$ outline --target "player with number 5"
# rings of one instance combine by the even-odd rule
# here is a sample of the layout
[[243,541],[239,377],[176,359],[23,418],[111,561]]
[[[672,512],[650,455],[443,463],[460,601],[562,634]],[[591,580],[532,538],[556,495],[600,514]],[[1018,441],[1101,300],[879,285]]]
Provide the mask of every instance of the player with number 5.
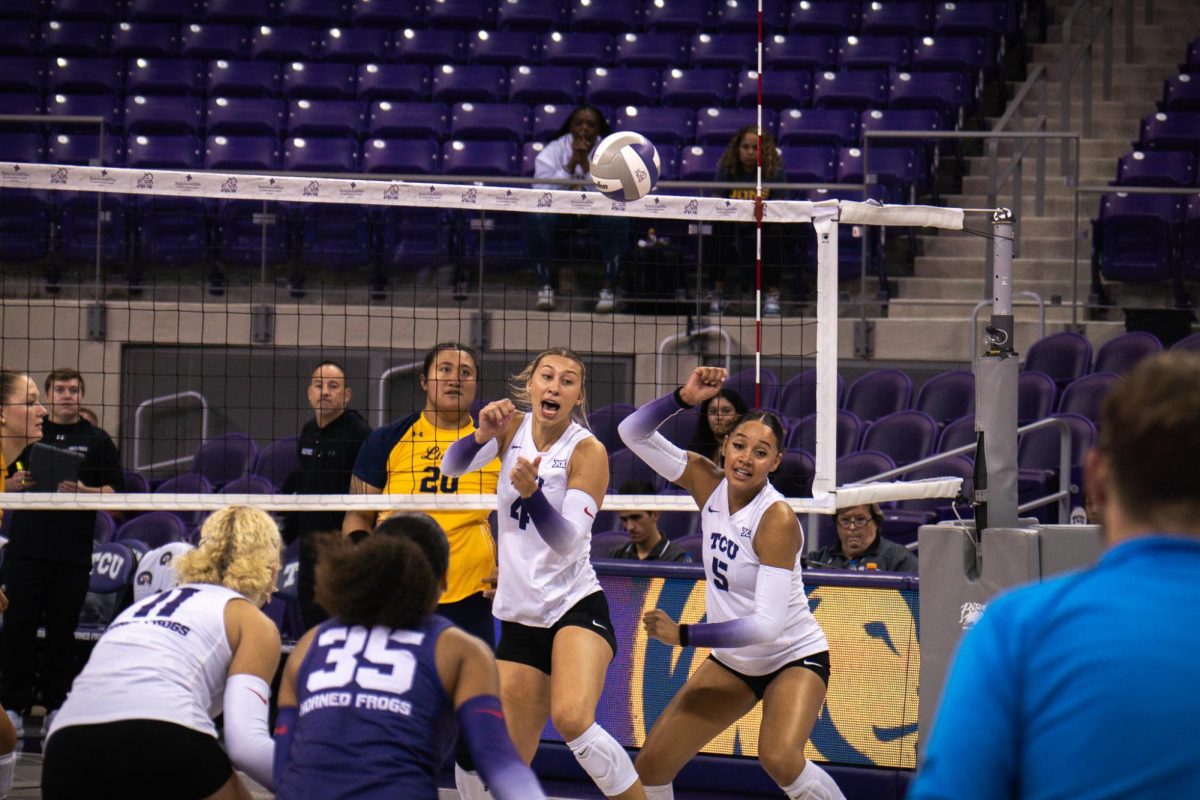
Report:
[[[582,767],[606,796],[639,800],[645,797],[628,753],[595,722],[595,712],[617,644],[606,600],[589,559],[591,528],[608,484],[608,458],[604,447],[580,422],[585,419],[585,365],[570,349],[554,348],[543,352],[513,380],[512,394],[525,411],[508,399],[492,402],[481,411],[478,430],[452,444],[441,462],[445,475],[465,474],[500,456],[502,469],[498,487],[499,569],[494,613],[502,622],[497,652],[502,703],[512,739],[525,762],[531,762],[548,716]],[[484,797],[473,776],[459,775],[458,790],[466,800]]]
[[645,614],[646,633],[667,645],[712,647],[712,653],[689,679],[656,721],[636,762],[649,800],[673,798],[671,780],[703,746],[763,701],[763,714],[759,737],[759,762],[791,800],[836,800],[844,797],[830,776],[804,757],[804,748],[824,700],[830,672],[827,639],[809,609],[801,573],[802,530],[794,513],[768,479],[782,461],[783,427],[774,413],[754,409],[739,418],[721,443],[723,469],[701,454],[681,450],[655,431],[673,415],[717,395],[728,374],[722,368],[698,367],[681,388],[642,406],[619,425],[620,436],[630,449],[660,474],[691,494],[701,511],[708,623],[679,625],[658,608]]

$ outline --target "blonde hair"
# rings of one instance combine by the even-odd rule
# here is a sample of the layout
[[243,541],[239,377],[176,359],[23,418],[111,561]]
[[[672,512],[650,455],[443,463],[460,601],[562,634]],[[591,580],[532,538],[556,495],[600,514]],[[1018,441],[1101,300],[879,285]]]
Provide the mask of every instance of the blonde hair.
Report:
[[224,586],[237,592],[259,605],[266,601],[273,590],[281,555],[282,542],[277,523],[267,514],[256,508],[235,505],[214,512],[202,525],[198,547],[182,556],[175,564],[181,583],[206,583]]
[[535,372],[543,359],[549,356],[558,356],[567,358],[577,363],[580,371],[581,403],[571,410],[571,418],[585,427],[591,428],[587,418],[586,366],[581,358],[569,348],[561,347],[553,347],[542,351],[520,372],[509,378],[510,392],[515,405],[523,411],[531,411],[532,403],[528,388]]

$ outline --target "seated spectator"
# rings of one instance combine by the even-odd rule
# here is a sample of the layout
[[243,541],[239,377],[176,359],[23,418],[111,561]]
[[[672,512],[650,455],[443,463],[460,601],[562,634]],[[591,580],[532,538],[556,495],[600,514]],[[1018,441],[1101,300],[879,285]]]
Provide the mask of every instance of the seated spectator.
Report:
[[[620,260],[628,243],[629,221],[626,217],[591,216],[575,217],[558,214],[529,214],[528,243],[529,255],[534,264],[535,276],[540,288],[536,306],[538,310],[552,311],[555,306],[555,291],[550,266],[555,237],[562,224],[585,223],[597,240],[600,258],[603,263],[603,283],[595,309],[597,313],[611,313],[615,307],[614,288],[620,276]],[[577,184],[533,184],[534,188],[557,190],[577,189],[584,191],[593,190],[589,175],[591,154],[599,140],[611,132],[610,125],[598,108],[584,104],[573,110],[555,136],[536,157],[534,178],[577,179]]]
[[[630,537],[630,541],[614,549],[610,555],[611,558],[666,561],[675,562],[690,562],[691,558],[689,554],[669,540],[657,527],[659,511],[620,511],[619,516],[623,527]],[[625,482],[620,488],[620,494],[648,495],[656,493],[652,484],[644,479]]]
[[836,525],[839,542],[820,549],[806,560],[810,567],[871,571],[914,573],[918,572],[918,560],[915,554],[902,545],[887,539],[880,534],[884,518],[877,503],[839,509],[836,518]]
[[722,464],[721,444],[740,416],[746,413],[748,409],[745,402],[737,391],[729,388],[721,388],[717,395],[703,402],[699,408],[700,419],[697,425],[696,431],[687,449],[712,460],[716,464]]

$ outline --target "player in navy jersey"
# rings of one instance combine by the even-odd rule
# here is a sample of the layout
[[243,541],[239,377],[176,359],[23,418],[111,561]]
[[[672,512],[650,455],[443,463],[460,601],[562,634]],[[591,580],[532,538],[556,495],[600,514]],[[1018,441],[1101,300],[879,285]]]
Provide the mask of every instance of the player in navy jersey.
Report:
[[794,513],[768,479],[782,461],[783,428],[774,413],[753,410],[741,416],[721,442],[723,469],[705,456],[679,449],[655,430],[675,413],[717,395],[728,373],[722,368],[702,367],[695,369],[684,386],[643,406],[619,425],[619,434],[628,447],[664,477],[689,492],[701,510],[708,623],[680,626],[659,608],[646,613],[644,622],[647,634],[668,645],[709,647],[714,649],[654,724],[636,764],[649,800],[672,799],[671,780],[697,751],[762,701],[763,715],[759,735],[759,762],[791,800],[837,800],[844,797],[830,776],[804,757],[804,747],[824,701],[829,675],[828,644],[809,608],[799,564],[804,535]]
[[450,546],[440,527],[429,515],[408,513],[390,516],[356,547],[349,539],[334,539],[323,547],[317,569],[316,599],[333,617],[302,636],[287,663],[280,686],[275,758],[276,796],[282,800],[388,799],[437,800],[436,778],[459,728],[484,779],[498,800],[545,800],[533,772],[521,761],[507,733],[499,701],[497,668],[487,645],[433,613],[445,588]]

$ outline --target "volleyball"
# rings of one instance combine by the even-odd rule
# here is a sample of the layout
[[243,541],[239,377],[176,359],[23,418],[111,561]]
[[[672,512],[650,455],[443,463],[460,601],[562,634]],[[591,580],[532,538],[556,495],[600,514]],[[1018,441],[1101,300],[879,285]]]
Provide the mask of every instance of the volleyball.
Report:
[[655,188],[660,172],[659,156],[653,144],[645,137],[635,132],[621,131],[609,135],[599,142],[592,155],[590,173],[592,182],[601,193],[613,200],[630,201],[642,198]]

